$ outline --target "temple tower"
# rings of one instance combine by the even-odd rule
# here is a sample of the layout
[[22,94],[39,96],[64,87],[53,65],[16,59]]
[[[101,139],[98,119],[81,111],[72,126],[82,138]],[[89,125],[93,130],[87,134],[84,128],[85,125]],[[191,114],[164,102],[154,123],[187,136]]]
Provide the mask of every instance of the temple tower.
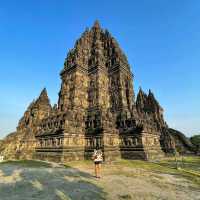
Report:
[[[74,48],[69,51],[65,60],[63,69],[60,74],[62,82],[58,102],[58,106],[53,109],[49,117],[42,120],[41,127],[37,134],[37,138],[42,141],[38,143],[38,152],[44,156],[49,154],[48,158],[53,157],[58,158],[62,161],[67,160],[77,160],[86,158],[90,158],[94,149],[99,148],[103,150],[105,159],[112,159],[121,157],[136,158],[139,153],[141,158],[145,158],[146,153],[142,145],[145,143],[144,134],[145,127],[141,126],[142,120],[139,120],[133,87],[133,75],[126,57],[116,41],[108,31],[101,28],[97,20],[91,29],[87,29],[76,42]],[[146,119],[145,113],[141,110],[141,117]],[[153,103],[153,96],[150,94],[149,101]],[[41,144],[47,144],[48,147],[41,147]],[[144,122],[151,126],[147,120]]]

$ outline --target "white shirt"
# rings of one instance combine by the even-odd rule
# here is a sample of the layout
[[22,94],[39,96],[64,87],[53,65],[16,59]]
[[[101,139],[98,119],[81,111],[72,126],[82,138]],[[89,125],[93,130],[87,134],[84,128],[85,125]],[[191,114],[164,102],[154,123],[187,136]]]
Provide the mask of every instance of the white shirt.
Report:
[[102,152],[95,151],[93,155],[95,159],[94,158],[94,162],[99,162],[103,160],[102,153]]

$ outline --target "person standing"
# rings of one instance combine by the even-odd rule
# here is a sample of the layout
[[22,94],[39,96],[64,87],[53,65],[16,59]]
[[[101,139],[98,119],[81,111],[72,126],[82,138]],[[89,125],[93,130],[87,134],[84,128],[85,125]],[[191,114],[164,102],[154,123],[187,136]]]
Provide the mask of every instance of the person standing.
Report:
[[93,162],[94,160],[95,172],[95,176],[96,178],[100,178],[100,174],[101,166],[103,159],[103,155],[101,150],[100,149],[96,150],[95,148],[93,155],[92,156]]

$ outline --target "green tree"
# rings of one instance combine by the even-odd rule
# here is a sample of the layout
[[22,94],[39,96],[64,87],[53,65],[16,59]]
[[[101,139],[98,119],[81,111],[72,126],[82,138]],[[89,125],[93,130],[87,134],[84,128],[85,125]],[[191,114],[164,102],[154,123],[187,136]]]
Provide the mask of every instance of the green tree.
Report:
[[198,147],[199,145],[200,147],[200,135],[195,135],[190,138],[192,144]]
[[200,152],[200,135],[195,135],[190,138],[191,142],[195,147],[197,153]]

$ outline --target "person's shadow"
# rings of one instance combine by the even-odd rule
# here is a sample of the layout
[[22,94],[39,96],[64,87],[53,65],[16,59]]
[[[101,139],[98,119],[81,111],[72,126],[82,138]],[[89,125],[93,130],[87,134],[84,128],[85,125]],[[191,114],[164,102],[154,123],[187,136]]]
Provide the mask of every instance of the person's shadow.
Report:
[[106,199],[106,193],[99,187],[95,184],[96,180],[90,174],[71,167],[51,168],[53,167],[29,167],[17,165],[13,162],[14,163],[0,164],[0,200],[57,200],[102,200]]

